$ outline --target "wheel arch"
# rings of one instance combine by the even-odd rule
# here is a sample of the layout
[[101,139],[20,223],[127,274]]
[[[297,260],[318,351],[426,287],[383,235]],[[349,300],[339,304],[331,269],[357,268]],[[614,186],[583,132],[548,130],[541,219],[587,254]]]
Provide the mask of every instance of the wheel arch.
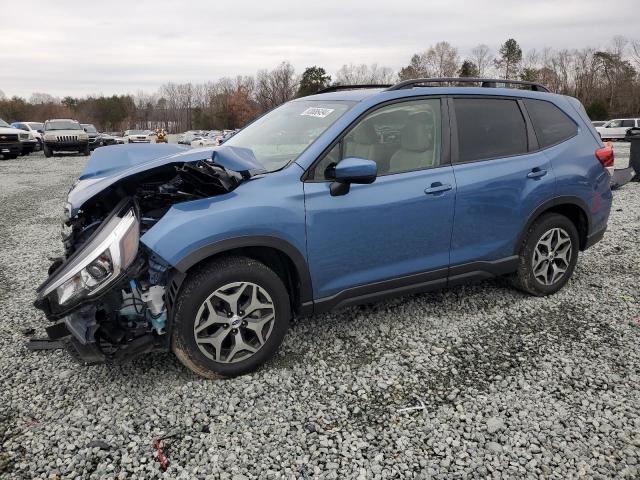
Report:
[[290,243],[280,238],[269,236],[244,236],[225,240],[201,247],[180,260],[174,267],[184,275],[204,262],[223,256],[232,255],[240,255],[252,258],[270,267],[282,280],[290,293],[292,310],[299,315],[306,315],[313,312],[313,297],[310,273],[304,255]]
[[520,248],[531,225],[542,215],[546,213],[558,213],[570,219],[575,225],[579,235],[580,246],[580,250],[584,250],[587,246],[588,235],[591,230],[591,219],[587,205],[580,197],[566,196],[562,196],[549,200],[538,207],[529,217],[518,239],[515,254],[518,254]]

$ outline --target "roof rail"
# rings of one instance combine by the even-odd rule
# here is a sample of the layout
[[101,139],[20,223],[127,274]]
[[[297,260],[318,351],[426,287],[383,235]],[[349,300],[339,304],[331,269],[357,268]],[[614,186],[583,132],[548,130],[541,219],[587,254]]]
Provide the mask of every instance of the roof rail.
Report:
[[357,84],[355,85],[333,85],[325,88],[315,93],[317,94],[326,93],[343,90],[367,89],[370,88],[387,88],[389,89],[394,86],[387,84]]
[[481,87],[490,88],[495,88],[499,84],[510,85],[508,84],[527,86],[533,91],[546,92],[550,91],[543,85],[533,82],[519,80],[503,79],[493,79],[469,77],[448,77],[446,78],[428,78],[412,79],[400,82],[388,88],[387,91],[391,91],[420,86],[429,86],[424,84],[445,83],[480,83]]

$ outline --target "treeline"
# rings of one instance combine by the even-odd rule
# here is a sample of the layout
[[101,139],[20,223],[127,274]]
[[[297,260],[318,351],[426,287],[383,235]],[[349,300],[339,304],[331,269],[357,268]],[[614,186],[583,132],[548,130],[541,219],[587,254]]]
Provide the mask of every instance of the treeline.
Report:
[[410,78],[433,77],[494,77],[540,82],[555,92],[576,97],[583,102],[592,120],[640,114],[640,42],[617,36],[606,49],[587,48],[576,50],[548,48],[523,52],[516,39],[509,39],[495,52],[485,45],[478,45],[466,55],[461,55],[456,47],[443,41],[413,55],[408,64],[397,72],[386,66],[348,64],[339,69],[333,78],[321,67],[313,66],[298,75],[290,63],[284,62],[271,70],[260,70],[253,76],[228,77],[205,83],[167,83],[151,94],[140,90],[137,94],[57,98],[45,93],[34,93],[28,100],[18,97],[6,98],[0,90],[0,117],[10,122],[18,120],[41,121],[50,118],[73,118],[96,125],[100,130],[115,131],[131,128],[143,129],[161,127],[173,132],[198,129],[240,128],[258,115],[293,98],[309,95],[332,84],[387,84]]

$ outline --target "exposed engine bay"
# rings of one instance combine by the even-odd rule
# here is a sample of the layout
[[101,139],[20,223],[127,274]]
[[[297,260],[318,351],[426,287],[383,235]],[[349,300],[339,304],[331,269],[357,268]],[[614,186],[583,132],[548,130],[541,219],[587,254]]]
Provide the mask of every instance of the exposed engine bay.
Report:
[[190,162],[167,164],[131,175],[113,184],[88,201],[72,216],[69,209],[63,227],[64,256],[54,259],[49,269],[49,279],[38,288],[38,298],[35,303],[51,320],[60,322],[46,329],[50,339],[63,341],[72,354],[83,363],[90,364],[108,361],[123,361],[155,349],[165,350],[168,346],[167,323],[170,307],[167,302],[169,283],[179,275],[161,258],[146,248],[138,239],[151,228],[176,204],[232,192],[247,176],[218,165],[211,159]]

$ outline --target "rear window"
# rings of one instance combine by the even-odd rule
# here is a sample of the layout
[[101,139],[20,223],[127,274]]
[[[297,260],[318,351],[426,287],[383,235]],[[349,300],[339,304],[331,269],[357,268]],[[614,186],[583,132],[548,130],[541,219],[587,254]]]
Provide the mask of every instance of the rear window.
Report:
[[565,113],[552,103],[540,100],[524,99],[525,106],[533,124],[540,148],[544,148],[559,143],[576,135],[577,133],[577,126]]
[[454,102],[459,144],[459,162],[466,162],[514,155],[526,153],[528,149],[526,125],[516,100],[487,98],[486,99],[474,98],[465,99],[456,98]]

